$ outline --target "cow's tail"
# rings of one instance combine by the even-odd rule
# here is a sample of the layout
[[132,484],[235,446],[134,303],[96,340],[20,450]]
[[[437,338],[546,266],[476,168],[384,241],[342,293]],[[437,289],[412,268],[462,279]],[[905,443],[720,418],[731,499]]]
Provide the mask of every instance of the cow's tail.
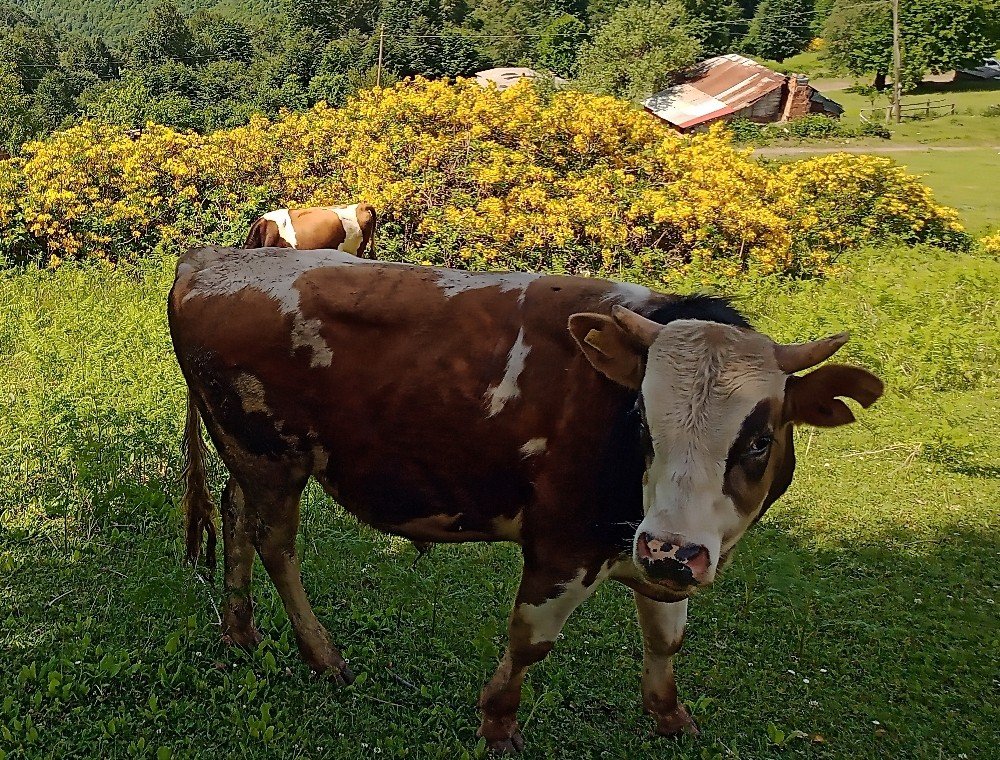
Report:
[[376,248],[375,244],[377,227],[378,226],[377,221],[376,213],[373,208],[371,212],[372,216],[371,221],[371,232],[369,242],[369,250],[368,248],[369,257],[373,259],[377,258],[376,253]]
[[202,435],[199,412],[190,389],[187,398],[187,410],[183,441],[185,464],[183,474],[185,489],[182,501],[186,530],[186,557],[190,563],[197,564],[201,555],[203,533],[207,535],[204,557],[204,565],[213,572],[216,564],[216,527],[214,521],[214,503],[208,487],[205,462],[207,451]]
[[254,222],[242,247],[245,249],[250,249],[263,247],[263,229],[265,221],[262,217]]

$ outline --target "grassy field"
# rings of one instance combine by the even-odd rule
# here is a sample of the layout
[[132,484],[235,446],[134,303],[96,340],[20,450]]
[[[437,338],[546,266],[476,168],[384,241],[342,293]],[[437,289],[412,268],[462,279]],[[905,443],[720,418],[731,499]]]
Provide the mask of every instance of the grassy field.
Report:
[[[219,590],[182,565],[177,499],[183,384],[171,354],[163,311],[173,266],[154,262],[137,271],[86,268],[0,273],[0,540],[0,757],[370,757],[457,758],[477,755],[475,695],[496,664],[519,563],[516,550],[505,546],[438,547],[418,562],[410,546],[361,527],[313,489],[307,495],[301,544],[306,584],[316,609],[363,679],[347,690],[313,677],[298,659],[279,599],[258,566],[258,623],[267,640],[253,655],[225,648],[216,629]],[[798,433],[799,469],[791,491],[747,538],[721,582],[693,602],[686,643],[677,664],[678,682],[704,731],[700,740],[654,740],[639,701],[640,644],[631,598],[622,588],[606,586],[572,618],[551,657],[530,674],[523,709],[529,758],[764,758],[996,758],[1000,744],[1000,625],[1000,378],[1000,262],[974,256],[898,248],[852,254],[836,280],[746,282],[732,288],[758,326],[779,339],[806,339],[849,328],[855,337],[842,353],[886,378],[889,394],[850,429]]]
[[[950,82],[926,82],[914,92],[904,97],[903,102],[917,103],[940,99],[956,104],[956,114],[937,118],[910,120],[891,127],[893,139],[865,138],[835,138],[819,141],[776,141],[757,151],[766,158],[788,159],[837,151],[888,155],[914,173],[922,175],[940,201],[958,209],[969,230],[977,235],[1000,229],[1000,204],[997,200],[1000,171],[1000,116],[986,116],[983,111],[991,107],[1000,108],[1000,83],[960,81]],[[819,82],[822,91],[845,107],[844,124],[859,124],[860,108],[871,108],[871,102],[864,96],[841,89],[827,89]],[[883,97],[877,104],[884,105]]]
[[[778,161],[800,159],[806,156],[832,152],[870,153],[888,156],[915,174],[921,175],[924,182],[932,188],[938,200],[957,209],[968,230],[976,236],[1000,229],[1000,179],[1000,148],[974,148],[952,149],[918,148],[899,150],[899,146],[885,143],[871,144],[852,141],[848,144],[772,145],[757,150],[757,155]],[[1000,119],[995,120],[1000,128]]]

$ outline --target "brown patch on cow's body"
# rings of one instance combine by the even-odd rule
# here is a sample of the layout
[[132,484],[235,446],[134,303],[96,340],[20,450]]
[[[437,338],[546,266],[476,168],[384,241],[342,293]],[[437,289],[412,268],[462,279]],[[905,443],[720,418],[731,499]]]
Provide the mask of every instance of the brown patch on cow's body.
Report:
[[[607,382],[589,372],[567,372],[562,368],[583,362],[565,329],[553,329],[548,311],[554,307],[569,316],[585,299],[600,300],[602,284],[574,278],[544,278],[528,286],[524,305],[519,304],[520,292],[480,287],[444,297],[432,269],[415,273],[406,268],[375,263],[304,271],[296,282],[303,319],[321,319],[319,335],[334,355],[329,367],[313,367],[288,344],[293,317],[279,313],[264,295],[248,288],[222,299],[197,297],[197,276],[179,283],[174,299],[186,299],[184,311],[188,343],[199,345],[204,373],[214,379],[204,395],[224,429],[241,432],[246,450],[265,455],[285,450],[283,436],[310,439],[329,457],[322,472],[312,472],[338,494],[339,503],[369,524],[419,540],[509,540],[509,530],[494,534],[493,525],[523,512],[526,525],[545,518],[549,510],[528,508],[534,504],[576,498],[582,515],[598,516],[594,480],[567,484],[564,473],[577,471],[583,459],[594,458],[593,479],[607,420],[625,400],[626,393],[614,391],[603,409],[597,404],[583,430],[572,403],[562,408],[546,403],[556,377],[568,399],[594,396],[593,389]],[[504,375],[509,351],[521,329],[532,346],[518,381],[519,396],[510,399],[498,414],[488,418],[482,400]],[[270,392],[267,404],[270,414],[247,411],[228,402],[238,374],[254,376]],[[549,290],[548,279],[562,282],[555,298],[536,306],[530,297],[533,289]],[[521,449],[525,440],[546,439],[546,457],[525,457]],[[407,367],[403,377],[386,371],[386,367]],[[213,327],[228,319],[224,339]],[[372,356],[376,346],[378,361],[358,361],[355,357]],[[538,526],[531,534],[546,535],[548,526]],[[285,422],[281,432],[273,428],[277,418]],[[443,369],[441,356],[452,358]]]

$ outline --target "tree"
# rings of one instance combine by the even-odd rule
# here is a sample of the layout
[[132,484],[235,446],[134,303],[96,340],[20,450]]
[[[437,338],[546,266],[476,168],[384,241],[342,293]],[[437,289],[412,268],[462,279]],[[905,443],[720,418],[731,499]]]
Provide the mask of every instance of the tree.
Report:
[[165,59],[183,61],[192,57],[194,45],[194,38],[185,17],[171,0],[159,0],[149,10],[144,25],[133,34],[127,46],[129,51],[129,59],[133,64],[160,63]]
[[33,108],[35,115],[35,121],[42,130],[51,131],[60,127],[66,119],[77,112],[77,98],[86,90],[99,82],[97,75],[89,71],[69,68],[61,68],[47,72],[35,90]]
[[197,11],[188,22],[193,36],[195,56],[201,61],[236,61],[247,63],[254,57],[253,34],[245,24],[208,11]]
[[292,26],[298,28],[310,28],[316,30],[324,41],[331,41],[342,37],[352,30],[369,31],[377,26],[381,8],[380,0],[357,0],[351,3],[330,2],[330,0],[297,0],[289,6]]
[[57,68],[59,62],[57,53],[58,43],[56,36],[46,28],[31,24],[18,24],[8,29],[0,28],[0,62],[10,63],[25,92],[30,94],[47,71]]
[[836,3],[827,21],[824,32],[829,59],[859,77],[874,72],[874,87],[881,92],[886,86],[886,77],[892,66],[892,33],[890,9],[888,3],[878,3],[855,5],[848,3]]
[[479,0],[465,21],[465,25],[481,38],[478,47],[487,66],[507,66],[529,63],[532,51],[530,35],[540,22],[534,9],[525,2],[505,0]]
[[542,30],[536,49],[536,60],[539,66],[565,77],[574,77],[577,69],[577,57],[582,43],[586,41],[586,27],[580,20],[569,14],[563,14],[549,22]]
[[67,36],[59,56],[59,62],[62,67],[86,71],[90,72],[102,80],[107,80],[115,78],[119,75],[120,64],[116,57],[100,37],[89,37],[78,34],[72,34]]
[[333,106],[341,106],[350,95],[357,91],[365,77],[365,73],[377,63],[377,39],[367,37],[354,29],[343,37],[332,41],[325,47],[316,72],[309,84],[309,96],[312,101],[324,101]]
[[[937,73],[976,64],[995,50],[1000,44],[994,12],[981,0],[910,0],[901,7],[900,21],[904,70],[902,80],[905,87],[917,83],[928,70]],[[888,4],[866,4],[858,7],[850,0],[838,0],[827,22],[825,31],[830,59],[857,76],[873,74],[875,87],[883,90],[892,65],[892,42],[891,17]]]
[[910,0],[901,7],[901,25],[905,54],[913,68],[938,73],[981,64],[982,59],[994,53],[1000,44],[997,34],[996,4],[988,5],[980,0]]
[[11,62],[0,61],[0,149],[10,153],[15,153],[23,143],[37,134],[39,127],[35,122],[31,106],[32,102],[30,95],[25,92],[20,76]]
[[688,15],[692,21],[692,27],[705,52],[712,54],[722,54],[730,51],[732,41],[746,33],[747,28],[745,23],[740,23],[744,18],[742,8],[737,0],[683,0]]
[[812,38],[812,6],[810,0],[763,0],[757,8],[743,46],[750,52],[761,57],[781,61],[806,49]]
[[155,97],[141,76],[132,71],[125,71],[120,79],[91,88],[82,94],[80,100],[82,110],[87,116],[103,123],[129,126],[140,128],[146,123],[146,105]]
[[584,45],[579,56],[578,79],[584,87],[593,91],[631,99],[646,97],[668,86],[679,72],[694,63],[702,50],[682,4],[677,0],[647,2],[640,2],[619,8],[597,32],[593,41]]

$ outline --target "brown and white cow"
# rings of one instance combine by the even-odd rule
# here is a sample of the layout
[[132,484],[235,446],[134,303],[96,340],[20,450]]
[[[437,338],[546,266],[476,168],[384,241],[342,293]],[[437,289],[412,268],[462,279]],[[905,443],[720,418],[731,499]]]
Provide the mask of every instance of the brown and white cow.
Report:
[[374,256],[374,238],[376,223],[376,211],[371,205],[363,202],[354,205],[292,209],[280,209],[267,213],[254,222],[243,245],[246,250],[267,247],[289,248],[301,250],[334,249],[361,256],[370,243],[369,253]]
[[231,476],[222,499],[225,570],[223,634],[232,643],[251,647],[260,639],[253,621],[250,582],[255,550],[280,594],[307,664],[348,683],[352,673],[314,614],[302,584],[296,548],[300,493],[312,476],[348,511],[376,528],[417,541],[513,541],[523,550],[524,570],[509,621],[509,648],[480,698],[481,734],[495,750],[522,748],[516,717],[525,670],[546,656],[571,612],[609,577],[633,588],[644,645],[642,698],[662,735],[697,731],[676,693],[672,662],[684,633],[688,595],[710,584],[746,529],[790,486],[794,465],[792,426],[801,423],[833,427],[855,419],[842,396],[869,407],[883,392],[882,382],[862,368],[833,364],[796,375],[824,361],[847,341],[845,334],[798,345],[780,345],[752,328],[724,299],[663,295],[638,286],[577,277],[455,271],[363,260],[338,252],[241,251],[208,248],[182,256],[167,307],[173,344],[190,392],[187,425],[187,554],[195,562],[206,530],[208,563],[214,564],[213,506],[205,482],[199,413]]

